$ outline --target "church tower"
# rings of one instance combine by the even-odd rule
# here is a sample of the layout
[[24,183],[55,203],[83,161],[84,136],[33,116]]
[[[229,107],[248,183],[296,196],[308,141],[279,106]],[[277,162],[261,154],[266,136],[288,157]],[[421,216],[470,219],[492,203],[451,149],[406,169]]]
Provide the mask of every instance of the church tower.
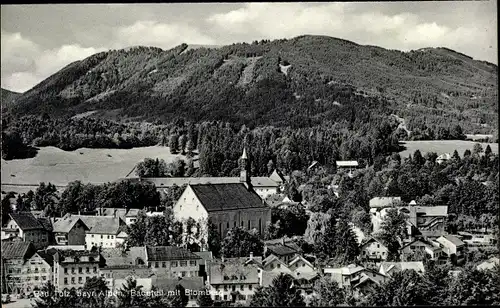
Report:
[[242,183],[250,190],[252,187],[251,181],[250,162],[249,156],[247,155],[246,148],[244,147],[242,156],[241,157],[241,162],[240,169],[241,167],[240,174],[240,183]]

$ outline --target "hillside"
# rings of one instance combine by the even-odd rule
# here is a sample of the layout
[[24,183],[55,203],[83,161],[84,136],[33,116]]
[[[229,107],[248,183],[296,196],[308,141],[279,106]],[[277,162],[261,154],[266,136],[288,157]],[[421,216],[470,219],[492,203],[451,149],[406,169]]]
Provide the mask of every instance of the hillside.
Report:
[[[105,115],[120,118],[170,121],[179,118],[195,121],[221,119],[238,124],[257,125],[265,124],[307,126],[325,122],[347,120],[361,105],[372,113],[388,115],[394,114],[406,120],[407,129],[415,133],[418,139],[437,138],[439,127],[451,128],[459,124],[464,132],[489,134],[497,130],[498,98],[498,67],[445,48],[429,48],[408,52],[389,50],[373,46],[363,46],[352,42],[324,36],[301,36],[293,39],[234,44],[210,49],[181,45],[169,50],[149,47],[137,47],[100,53],[70,64],[19,97],[16,105],[9,108],[7,112],[17,115],[43,113],[71,116],[90,111],[96,111],[93,116]],[[428,133],[430,126],[435,131]]]
[[17,98],[23,94],[15,92],[5,89],[1,88],[1,94],[0,92],[1,102],[1,106],[3,107],[8,105],[12,102]]

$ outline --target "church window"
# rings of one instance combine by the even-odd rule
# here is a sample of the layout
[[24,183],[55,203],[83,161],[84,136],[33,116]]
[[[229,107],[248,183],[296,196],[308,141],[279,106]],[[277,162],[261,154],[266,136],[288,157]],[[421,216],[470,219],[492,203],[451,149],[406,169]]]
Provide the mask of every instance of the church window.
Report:
[[250,220],[248,220],[248,229],[250,229]]
[[229,222],[227,222],[226,228],[229,229]]

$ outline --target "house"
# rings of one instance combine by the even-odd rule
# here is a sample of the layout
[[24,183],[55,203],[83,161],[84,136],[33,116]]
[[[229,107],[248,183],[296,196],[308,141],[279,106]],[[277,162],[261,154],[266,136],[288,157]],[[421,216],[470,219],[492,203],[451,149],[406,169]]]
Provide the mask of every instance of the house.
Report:
[[400,254],[402,259],[405,260],[413,256],[420,255],[421,260],[417,260],[422,262],[425,255],[426,255],[432,260],[439,260],[444,254],[441,248],[438,243],[430,241],[425,240],[421,238],[416,239],[400,248]]
[[157,290],[162,291],[165,296],[171,296],[175,294],[176,287],[179,285],[183,287],[185,293],[188,297],[188,302],[187,307],[197,307],[196,303],[197,299],[200,294],[207,294],[207,290],[202,277],[187,277],[183,278],[179,277],[175,278],[167,278],[160,276],[152,276],[152,284]]
[[375,237],[369,237],[365,242],[361,244],[360,251],[360,256],[362,260],[371,261],[375,261],[375,262],[387,259],[388,252],[388,248],[385,246],[381,240]]
[[444,233],[446,222],[448,215],[448,206],[418,206],[414,204],[410,203],[410,205],[405,207],[400,207],[399,210],[404,213],[408,215],[408,222],[412,227],[420,232],[427,231],[438,232]]
[[289,262],[298,255],[302,253],[302,249],[296,244],[294,240],[285,236],[280,239],[268,240],[264,242],[264,255],[272,254],[276,256],[281,261],[287,263]]
[[47,247],[49,244],[49,232],[44,224],[37,219],[31,212],[19,212],[9,214],[9,220],[7,223],[5,228],[2,228],[2,239],[15,236],[20,238],[26,242],[32,242],[37,249]]
[[260,277],[262,258],[251,255],[249,257],[216,259],[207,262],[207,283],[212,299],[216,301],[227,301],[245,303],[250,301],[255,291],[260,284]]
[[496,267],[494,266],[499,266],[500,262],[498,257],[492,257],[487,260],[479,264],[476,268],[479,270],[492,270]]
[[469,249],[474,248],[484,247],[482,248],[490,247],[494,247],[497,243],[497,239],[494,233],[478,232],[471,232],[459,231],[458,234]]
[[2,242],[1,248],[2,256],[2,293],[5,291],[10,294],[21,294],[30,293],[33,289],[28,289],[27,280],[31,280],[33,274],[27,272],[28,267],[25,266],[26,262],[36,253],[36,249],[32,242],[15,241],[17,242]]
[[336,161],[337,170],[344,170],[348,171],[349,174],[351,174],[359,167],[359,163],[356,161]]
[[200,266],[202,262],[202,258],[198,255],[184,248],[172,246],[145,246],[147,264],[153,271],[153,272],[162,277],[170,278],[187,277],[199,277]]
[[65,250],[57,250],[53,256],[54,264],[54,286],[57,291],[61,291],[66,289],[69,290],[73,288],[77,289],[84,286],[86,281],[91,278],[100,275],[99,268],[100,262],[101,260],[99,251],[87,251]]
[[136,222],[140,210],[138,209],[115,208],[114,208],[98,208],[97,211],[97,216],[107,216],[118,217],[122,219],[126,224],[126,225],[130,225]]
[[207,249],[206,244],[208,241],[207,222],[210,221],[215,225],[221,238],[225,236],[230,229],[238,226],[249,230],[256,229],[260,235],[263,235],[266,228],[271,221],[271,209],[254,190],[250,181],[250,173],[248,160],[243,159],[245,165],[241,172],[240,183],[222,184],[206,184],[188,185],[173,208],[174,216],[177,220],[184,221],[191,218],[201,224],[201,233],[205,235],[203,241],[199,243],[202,250]]
[[127,279],[131,278],[135,279],[138,285],[142,286],[141,290],[146,292],[151,290],[153,285],[153,281],[155,274],[150,268],[144,265],[137,265],[139,266],[131,265],[115,265],[113,266],[108,266],[100,268],[100,272],[101,276],[106,280],[106,284],[110,291],[114,293],[120,292],[127,283]]
[[452,158],[452,155],[448,153],[445,153],[440,155],[436,158],[436,162],[439,164],[440,164],[449,160]]
[[425,269],[423,263],[424,262],[418,261],[416,262],[383,262],[380,264],[379,271],[382,274],[389,277],[393,275],[394,273],[406,270],[414,270],[418,273],[420,274],[424,274],[425,273]]
[[401,197],[375,197],[369,200],[369,205],[370,209],[375,208],[383,208],[390,207],[394,204],[401,202]]
[[72,225],[73,221],[80,219],[89,230],[85,233],[85,247],[89,250],[93,247],[115,248],[124,241],[117,237],[121,230],[126,224],[124,220],[118,217],[112,216],[77,215],[68,213],[60,219],[53,223],[63,225],[68,224]]
[[375,270],[354,264],[349,264],[351,265],[340,267],[330,267],[328,266],[323,269],[324,275],[337,283],[339,287],[350,288],[353,292],[354,297],[363,294],[365,294],[377,285],[386,280],[388,277]]
[[24,281],[23,286],[25,289],[25,293],[29,294],[34,291],[40,291],[48,281],[52,281],[53,277],[52,271],[53,265],[53,255],[46,250],[40,250],[34,254],[24,263],[22,271],[24,275]]
[[445,254],[450,257],[453,255],[459,256],[463,256],[465,251],[465,243],[455,236],[451,235],[443,235],[436,240],[441,246]]
[[55,241],[57,245],[86,245],[86,233],[90,230],[80,218],[70,217],[67,219],[63,219],[56,221],[53,225],[53,230]]
[[280,191],[284,191],[284,184],[288,182],[289,178],[288,176],[284,176],[281,172],[276,169],[275,169],[269,177],[269,178],[278,184],[280,188]]

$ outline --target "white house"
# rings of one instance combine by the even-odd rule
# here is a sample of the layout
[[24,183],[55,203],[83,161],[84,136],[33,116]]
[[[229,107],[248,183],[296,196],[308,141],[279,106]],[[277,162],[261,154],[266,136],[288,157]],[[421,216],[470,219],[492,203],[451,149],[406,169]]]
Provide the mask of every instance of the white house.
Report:
[[360,255],[362,259],[376,261],[382,260],[386,260],[388,255],[388,249],[382,242],[382,241],[374,237],[371,237],[363,243],[360,248]]

